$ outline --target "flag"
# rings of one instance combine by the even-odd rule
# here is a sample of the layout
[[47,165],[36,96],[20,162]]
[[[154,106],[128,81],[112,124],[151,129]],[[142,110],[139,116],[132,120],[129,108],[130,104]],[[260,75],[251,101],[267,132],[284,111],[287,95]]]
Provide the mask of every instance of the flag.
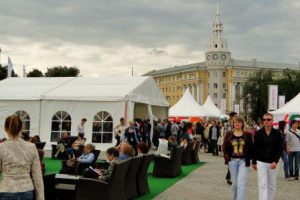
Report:
[[10,78],[12,73],[13,65],[11,60],[9,56],[8,58],[8,62],[7,73],[7,78]]
[[23,65],[23,76],[24,78],[27,77],[26,71],[26,67],[27,66]]

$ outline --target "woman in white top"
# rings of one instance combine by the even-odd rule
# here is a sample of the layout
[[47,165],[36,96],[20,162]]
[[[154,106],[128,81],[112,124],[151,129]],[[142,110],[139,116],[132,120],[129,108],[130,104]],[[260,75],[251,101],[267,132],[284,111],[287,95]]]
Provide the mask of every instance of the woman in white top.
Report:
[[39,156],[35,144],[30,143],[25,141],[20,138],[20,134],[22,129],[22,123],[19,117],[15,116],[10,116],[6,118],[5,125],[5,130],[8,136],[8,140],[0,144],[0,173],[2,174],[2,178],[0,181],[0,199],[3,200],[13,199],[32,200],[34,199],[34,190],[35,192],[35,196],[37,200],[44,200],[44,189],[41,170],[40,165]]

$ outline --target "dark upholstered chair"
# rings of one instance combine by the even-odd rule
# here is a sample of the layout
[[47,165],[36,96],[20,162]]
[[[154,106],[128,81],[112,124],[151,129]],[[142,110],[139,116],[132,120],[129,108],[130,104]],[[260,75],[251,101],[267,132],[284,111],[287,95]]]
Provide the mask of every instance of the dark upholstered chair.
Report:
[[45,146],[46,142],[37,142],[39,143],[35,143],[37,149],[42,149],[43,150]]
[[45,200],[54,200],[55,198],[55,174],[48,174],[43,176],[44,188],[44,192]]
[[175,177],[181,174],[181,161],[183,150],[183,146],[178,146],[174,148],[173,148],[171,152],[171,158],[168,158],[159,156],[155,156],[153,172],[152,171],[153,176],[160,177]]
[[65,174],[69,174],[82,175],[84,170],[85,169],[91,166],[95,168],[96,162],[99,156],[101,151],[99,150],[94,150],[94,161],[93,159],[92,163],[77,163],[75,167],[70,167],[66,166],[66,160],[62,160],[62,168],[60,172],[60,173]]
[[137,182],[137,175],[139,168],[140,170],[141,163],[143,160],[143,156],[136,156],[138,157],[131,158],[131,162],[128,170],[126,176],[126,180],[125,184],[126,190],[126,199],[133,199],[137,197],[138,197]]
[[186,145],[186,149],[185,147],[182,154],[182,158],[181,161],[182,165],[185,165],[192,164],[192,153],[194,142],[188,142],[187,147]]
[[101,151],[99,150],[94,150],[94,159],[92,163],[77,163],[77,165],[75,171],[75,175],[82,175],[84,170],[85,169],[91,166],[94,167],[95,167],[96,163]]
[[196,143],[195,147],[192,151],[191,156],[192,154],[192,163],[198,163],[200,161],[199,158],[199,154],[198,154],[200,146],[200,141],[196,141]]
[[79,200],[100,200],[98,199],[105,200],[125,200],[126,198],[125,187],[125,179],[131,160],[132,159],[127,159],[129,160],[120,161],[116,164],[112,172],[109,182],[106,182],[95,179],[85,178],[80,178],[77,184],[76,183],[75,191],[76,199]]
[[143,154],[143,159],[137,174],[137,185],[138,193],[139,195],[143,195],[149,193],[148,176],[148,168],[150,164],[151,161],[153,160],[154,156],[153,154],[145,154],[144,156]]

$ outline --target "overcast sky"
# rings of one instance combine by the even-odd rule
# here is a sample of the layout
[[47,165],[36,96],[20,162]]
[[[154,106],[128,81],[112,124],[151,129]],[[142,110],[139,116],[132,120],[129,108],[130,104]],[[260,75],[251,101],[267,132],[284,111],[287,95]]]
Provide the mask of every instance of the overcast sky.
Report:
[[[7,64],[7,56],[11,57],[16,72],[21,75],[22,64],[27,65],[27,71],[35,67],[45,72],[46,68],[58,65],[78,66],[83,76],[123,75],[129,76],[133,66],[135,75],[141,75],[153,69],[159,69],[177,65],[204,61],[204,53],[212,33],[212,24],[215,19],[216,7],[216,0],[77,0],[0,0],[0,46],[2,50],[1,59],[1,64]],[[233,58],[249,60],[256,58],[261,61],[283,62],[297,64],[300,60],[300,0],[220,0],[220,18],[224,26],[224,34],[228,41],[229,49],[232,53]]]

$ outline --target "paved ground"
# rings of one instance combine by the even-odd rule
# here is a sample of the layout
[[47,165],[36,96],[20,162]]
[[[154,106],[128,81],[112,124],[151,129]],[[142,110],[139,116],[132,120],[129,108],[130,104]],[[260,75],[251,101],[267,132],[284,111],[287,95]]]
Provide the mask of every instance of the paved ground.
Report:
[[[206,162],[206,164],[193,172],[185,178],[178,182],[167,190],[155,198],[155,200],[231,200],[231,186],[227,185],[225,181],[225,176],[227,168],[224,164],[223,158],[219,157],[211,156],[211,154],[200,153],[200,159]],[[288,181],[284,180],[284,177],[282,164],[280,161],[279,166],[279,173],[277,181],[277,187],[276,200],[293,200],[300,199],[300,181]],[[246,200],[254,200],[258,199],[257,176],[256,172],[251,167],[247,185]]]

